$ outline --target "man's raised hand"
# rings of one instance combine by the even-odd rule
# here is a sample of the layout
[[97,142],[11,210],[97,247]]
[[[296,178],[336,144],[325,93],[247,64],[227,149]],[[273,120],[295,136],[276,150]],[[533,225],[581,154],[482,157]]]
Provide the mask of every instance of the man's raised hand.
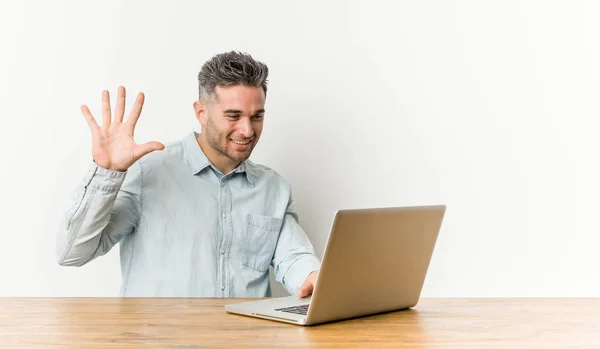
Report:
[[127,119],[123,121],[125,109],[125,102],[126,92],[124,87],[120,86],[118,90],[116,106],[115,107],[114,118],[111,112],[109,91],[102,91],[102,124],[100,127],[86,105],[81,105],[81,110],[87,121],[92,133],[92,156],[96,164],[103,168],[116,171],[125,171],[136,161],[143,156],[153,151],[164,149],[164,145],[159,142],[150,142],[143,144],[138,144],[133,140],[135,126],[141,113],[144,101],[144,94],[140,92],[137,96],[135,103]]

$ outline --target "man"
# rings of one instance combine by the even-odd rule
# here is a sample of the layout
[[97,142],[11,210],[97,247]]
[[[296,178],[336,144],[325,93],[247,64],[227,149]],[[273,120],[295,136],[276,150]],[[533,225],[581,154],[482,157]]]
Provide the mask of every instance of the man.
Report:
[[125,87],[119,87],[113,116],[108,90],[102,92],[102,123],[100,127],[85,104],[81,108],[92,132],[92,162],[87,174],[75,192],[72,203],[64,213],[57,237],[57,259],[61,266],[81,266],[106,253],[119,241],[122,278],[121,296],[189,297],[270,297],[269,266],[273,266],[276,280],[292,293],[304,298],[312,293],[317,277],[320,263],[308,238],[298,223],[289,184],[273,170],[248,160],[262,133],[267,87],[268,67],[247,54],[230,52],[214,56],[202,66],[199,76],[199,100],[193,105],[196,116],[201,125],[201,133],[192,132],[182,140],[166,146],[158,142],[136,144],[132,136],[144,102],[144,93],[139,93],[129,116],[125,121]]

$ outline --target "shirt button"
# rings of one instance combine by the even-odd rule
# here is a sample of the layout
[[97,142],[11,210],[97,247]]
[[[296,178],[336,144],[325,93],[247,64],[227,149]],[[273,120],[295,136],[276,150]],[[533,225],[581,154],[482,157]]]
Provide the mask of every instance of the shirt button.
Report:
[[225,181],[222,181],[221,183],[221,187],[222,185],[224,188],[225,184]]
[[224,284],[223,286],[222,284],[221,289],[224,290],[225,288]]
[[227,216],[227,214],[225,213],[223,213],[223,218],[226,218]]
[[223,248],[221,251],[221,254],[225,254],[225,250]]

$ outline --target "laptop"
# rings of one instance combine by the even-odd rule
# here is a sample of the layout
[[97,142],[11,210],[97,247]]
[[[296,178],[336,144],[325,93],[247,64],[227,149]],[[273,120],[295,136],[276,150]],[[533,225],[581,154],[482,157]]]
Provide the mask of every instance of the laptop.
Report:
[[445,205],[426,206],[370,208],[340,210],[335,213],[327,240],[317,281],[312,296],[302,298],[298,296],[278,297],[229,304],[225,305],[225,312],[300,325],[313,325],[406,309],[416,306],[418,302],[446,209]]

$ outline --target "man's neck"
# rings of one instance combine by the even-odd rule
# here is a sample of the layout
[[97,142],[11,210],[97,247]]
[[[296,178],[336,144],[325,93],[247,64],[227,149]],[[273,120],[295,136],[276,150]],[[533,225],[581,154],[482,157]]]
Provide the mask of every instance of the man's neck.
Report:
[[214,149],[210,146],[205,138],[201,134],[197,139],[198,143],[200,147],[211,164],[225,175],[229,173],[235,169],[241,163],[235,162],[226,156]]

